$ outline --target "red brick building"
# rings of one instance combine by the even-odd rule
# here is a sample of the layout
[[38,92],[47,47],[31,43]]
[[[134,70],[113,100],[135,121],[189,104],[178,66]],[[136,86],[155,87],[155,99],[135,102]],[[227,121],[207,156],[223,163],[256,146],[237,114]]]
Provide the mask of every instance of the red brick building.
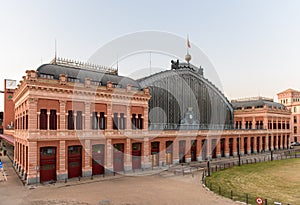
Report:
[[263,151],[268,151],[280,149],[288,149],[290,142],[290,119],[291,113],[284,105],[274,102],[273,103],[273,99],[266,98],[261,97],[242,99],[237,100],[233,100],[232,103],[235,109],[234,113],[235,119],[235,129],[254,130],[263,130],[264,134],[259,136],[243,137],[241,139],[241,151],[248,154],[255,153]]
[[[106,173],[129,171],[136,169],[143,169],[193,161],[201,161],[210,158],[236,156],[239,152],[248,154],[276,149],[283,149],[287,148],[289,136],[289,112],[281,105],[265,105],[248,109],[243,106],[234,112],[234,107],[218,89],[203,76],[203,69],[184,63],[172,63],[172,69],[158,73],[136,81],[130,78],[118,76],[117,70],[71,61],[56,59],[52,63],[43,65],[36,70],[26,71],[26,75],[15,90],[12,98],[14,105],[14,130],[5,130],[5,135],[10,135],[14,137],[14,159],[16,168],[29,184],[39,182],[52,181],[82,176],[88,176]],[[251,115],[251,123],[259,122],[257,129],[246,129],[246,122]],[[270,120],[282,123],[275,128],[267,128]],[[238,127],[234,128],[237,123]]]
[[283,104],[290,110],[292,114],[291,119],[291,131],[292,129],[291,137],[291,141],[294,142],[299,142],[300,138],[300,91],[295,90],[291,89],[288,89],[284,91],[277,94],[278,98],[278,101]]

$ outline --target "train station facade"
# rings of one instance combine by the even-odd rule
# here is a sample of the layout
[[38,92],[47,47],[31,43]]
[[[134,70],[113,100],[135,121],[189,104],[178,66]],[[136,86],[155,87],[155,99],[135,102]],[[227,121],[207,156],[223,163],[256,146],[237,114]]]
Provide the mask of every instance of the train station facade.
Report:
[[291,112],[284,106],[269,99],[260,98],[229,102],[222,92],[204,77],[202,67],[198,68],[188,63],[172,62],[172,69],[151,75],[141,79],[135,80],[117,75],[117,70],[61,59],[55,59],[51,63],[42,65],[36,70],[28,70],[19,85],[13,92],[13,96],[8,103],[13,104],[14,110],[14,129],[5,129],[5,136],[14,136],[14,163],[17,170],[28,184],[104,174],[110,174],[114,172],[130,172],[134,170],[147,169],[180,163],[205,160],[213,158],[230,157],[288,148],[290,135],[290,120]]

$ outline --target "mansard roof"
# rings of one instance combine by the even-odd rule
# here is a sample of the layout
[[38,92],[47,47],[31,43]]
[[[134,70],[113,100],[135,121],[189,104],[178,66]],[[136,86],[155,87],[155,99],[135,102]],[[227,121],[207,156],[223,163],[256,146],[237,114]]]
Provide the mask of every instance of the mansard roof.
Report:
[[286,109],[286,107],[284,105],[273,101],[273,99],[262,97],[256,97],[254,98],[247,98],[243,99],[233,100],[231,102],[235,110],[237,109],[241,109],[242,107],[247,108],[252,108],[253,106],[256,108],[263,108],[265,105],[269,107],[269,108],[274,107],[272,108]]
[[62,74],[66,75],[68,78],[77,79],[79,80],[79,82],[83,83],[85,82],[85,78],[88,78],[96,82],[101,82],[101,85],[106,85],[108,81],[112,82],[114,84],[118,85],[123,88],[125,88],[129,84],[134,88],[138,89],[142,89],[141,88],[138,82],[128,77],[120,76],[115,74],[107,73],[106,73],[101,70],[94,69],[90,69],[83,67],[77,67],[55,64],[43,64],[37,69],[38,77],[41,77],[41,75],[49,75],[53,77],[53,79],[59,79],[59,75]]

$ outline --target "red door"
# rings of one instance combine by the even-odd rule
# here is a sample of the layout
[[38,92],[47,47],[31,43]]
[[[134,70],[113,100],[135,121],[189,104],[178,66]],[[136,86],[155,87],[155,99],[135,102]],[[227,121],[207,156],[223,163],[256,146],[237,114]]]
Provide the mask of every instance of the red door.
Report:
[[229,155],[232,156],[233,156],[233,138],[230,138],[229,141]]
[[92,173],[93,175],[97,175],[104,174],[104,155],[105,157],[104,151],[105,153],[104,145],[102,144],[97,144],[92,146]]
[[217,144],[215,143],[217,143],[215,139],[213,139],[212,142],[211,146],[212,154],[212,158],[216,158],[216,148]]
[[191,143],[191,161],[197,161],[197,140],[192,140]]
[[246,136],[244,139],[244,154],[247,154],[248,152],[248,148],[247,150],[248,146],[248,142],[247,144],[248,141]]
[[181,140],[180,142],[179,140],[179,163],[185,163],[185,156],[186,152],[185,150],[186,142],[185,140]]
[[55,181],[56,179],[56,147],[41,147],[40,150],[40,182]]
[[141,143],[133,143],[132,146],[132,168],[135,169],[140,169],[141,167]]
[[115,172],[125,171],[124,170],[124,144],[122,143],[118,143],[120,144],[114,144],[114,152],[113,157],[114,155],[113,163],[113,167]]
[[82,146],[69,146],[68,149],[68,178],[81,177],[82,175]]
[[220,141],[221,145],[221,157],[225,157],[225,139],[221,139]]

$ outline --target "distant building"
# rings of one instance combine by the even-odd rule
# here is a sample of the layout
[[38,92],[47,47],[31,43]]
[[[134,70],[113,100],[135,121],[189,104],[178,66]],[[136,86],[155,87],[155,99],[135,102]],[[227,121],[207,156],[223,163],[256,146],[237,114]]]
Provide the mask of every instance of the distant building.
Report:
[[300,140],[300,91],[295,90],[291,89],[288,89],[284,91],[277,94],[278,98],[278,101],[286,106],[291,112],[291,128],[292,132],[291,136],[291,140],[295,142],[299,142]]
[[231,101],[234,108],[234,119],[235,129],[261,130],[265,130],[266,134],[260,137],[253,137],[250,139],[245,139],[244,144],[246,143],[248,147],[248,152],[255,153],[259,150],[265,150],[263,151],[282,149],[282,147],[287,148],[290,143],[290,119],[291,113],[284,105],[275,102],[271,99],[262,97],[256,97],[252,98],[248,98],[236,100]]

